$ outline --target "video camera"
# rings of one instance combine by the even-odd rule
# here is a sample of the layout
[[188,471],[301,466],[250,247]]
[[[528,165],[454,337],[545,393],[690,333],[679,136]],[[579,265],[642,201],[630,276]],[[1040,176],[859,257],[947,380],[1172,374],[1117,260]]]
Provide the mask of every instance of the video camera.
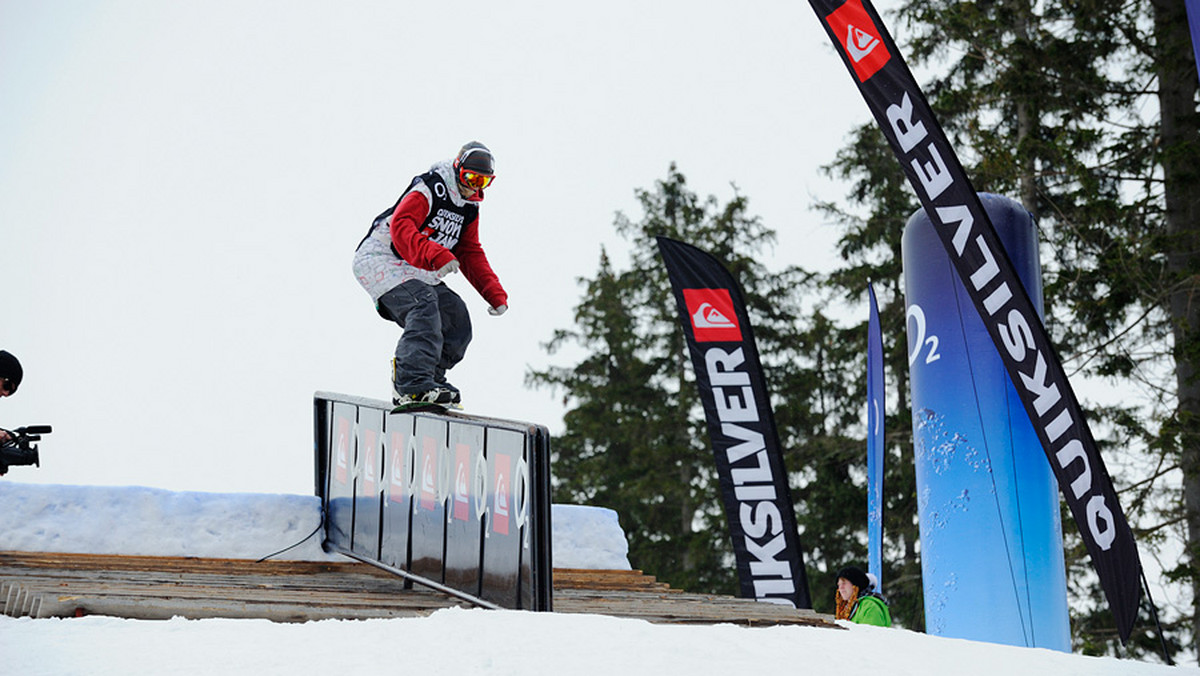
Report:
[[10,466],[19,465],[35,465],[40,467],[38,449],[36,442],[41,440],[42,435],[52,433],[52,428],[48,425],[37,425],[33,426],[22,427],[9,431],[10,438],[0,445],[0,477],[5,474]]

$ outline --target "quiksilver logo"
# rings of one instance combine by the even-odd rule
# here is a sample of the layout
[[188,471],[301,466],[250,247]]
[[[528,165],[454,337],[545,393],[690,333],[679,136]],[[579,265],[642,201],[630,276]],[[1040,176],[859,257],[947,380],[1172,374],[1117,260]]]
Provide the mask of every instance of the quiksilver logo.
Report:
[[494,492],[492,498],[493,502],[491,518],[492,532],[509,535],[509,519],[510,515],[509,506],[509,495],[512,466],[510,456],[502,453],[495,455],[493,479]]
[[889,62],[890,54],[887,45],[883,41],[883,34],[861,0],[847,0],[838,9],[825,17],[831,39],[843,49],[855,75],[859,82],[866,82]]
[[437,507],[438,495],[437,469],[436,465],[439,456],[438,441],[430,437],[423,437],[423,449],[419,485],[420,495],[419,504],[421,509],[432,511]]
[[684,303],[693,328],[693,338],[698,342],[741,342],[743,338],[737,317],[737,312],[732,298],[728,289],[719,288],[715,289],[682,289]]
[[427,457],[422,476],[421,490],[427,494],[433,495],[436,490],[434,483],[434,475],[432,463]]
[[338,433],[334,452],[335,474],[335,478],[338,483],[344,484],[348,483],[349,459],[349,445],[350,423],[347,419],[339,417],[337,421]]
[[692,316],[694,326],[698,328],[736,328],[736,324],[708,302],[704,302],[696,311]]
[[457,468],[455,490],[455,499],[465,504],[467,501],[469,489],[468,490],[466,464],[460,464]]
[[465,453],[460,452],[457,461],[454,495],[454,503],[452,513],[454,519],[466,521],[469,516],[469,485],[467,466],[467,458]]
[[406,470],[403,436],[393,432],[391,436],[389,483],[389,499],[394,502],[401,502],[404,494],[408,489],[405,478]]
[[852,25],[847,25],[846,48],[848,53],[854,62],[859,62],[868,55],[880,44],[880,40],[875,36]]
[[364,456],[363,460],[362,475],[363,480],[362,487],[365,495],[369,495],[377,491],[376,481],[378,476],[376,469],[377,433],[375,430],[366,430],[364,434],[362,451]]

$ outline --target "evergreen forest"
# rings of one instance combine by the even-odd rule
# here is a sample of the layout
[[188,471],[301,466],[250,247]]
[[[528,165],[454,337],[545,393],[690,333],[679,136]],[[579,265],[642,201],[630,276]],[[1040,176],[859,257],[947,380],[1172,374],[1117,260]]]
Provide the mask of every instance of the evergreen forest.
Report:
[[[1162,660],[1162,650],[1192,661],[1200,650],[1200,86],[1183,3],[1178,0],[910,0],[884,18],[977,189],[1018,199],[1039,223],[1046,326],[1073,383],[1086,380],[1104,384],[1121,397],[1083,403],[1147,568],[1161,570],[1165,596],[1155,596],[1162,635],[1145,601],[1131,641],[1122,647],[1071,515],[1063,513],[1073,646],[1077,652]],[[667,276],[653,239],[660,234],[692,244],[721,260],[742,286],[768,383],[791,488],[815,610],[832,614],[835,573],[846,563],[866,564],[866,292],[870,280],[880,301],[888,390],[883,571],[893,618],[904,627],[922,631],[924,622],[900,241],[904,226],[919,205],[882,133],[871,123],[855,129],[835,157],[824,158],[822,170],[845,188],[795,216],[837,225],[839,238],[826,270],[764,266],[781,224],[763,223],[740,190],[726,201],[696,194],[675,164],[653,186],[633,188],[641,214],[617,214],[613,226],[629,246],[628,261],[601,250],[596,272],[583,278],[573,323],[544,338],[550,358],[569,345],[582,359],[527,372],[527,385],[554,391],[567,403],[563,432],[553,440],[554,501],[601,505],[618,511],[633,565],[687,591],[732,594],[738,589],[726,522],[695,380]]]

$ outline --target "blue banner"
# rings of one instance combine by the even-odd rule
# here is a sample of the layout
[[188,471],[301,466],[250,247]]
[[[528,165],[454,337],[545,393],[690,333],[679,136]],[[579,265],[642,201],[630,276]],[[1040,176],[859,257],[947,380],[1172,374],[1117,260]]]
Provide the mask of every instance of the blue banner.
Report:
[[[970,306],[968,295],[940,244],[932,222],[924,211],[917,211],[904,229],[902,244],[913,427],[914,465],[917,491],[926,630],[929,634],[1070,652],[1071,645],[1058,489],[1034,428],[978,314]],[[983,194],[984,207],[1039,315],[1043,307],[1037,229],[1031,215],[1020,203],[1002,196]]]
[[1185,0],[1185,4],[1192,41],[1195,61],[1198,72],[1198,77],[1200,77],[1200,0]]
[[882,592],[882,526],[883,504],[884,434],[884,364],[881,329],[877,301],[872,285],[868,283],[868,291],[870,304],[868,327],[867,356],[867,377],[868,421],[867,444],[868,488],[868,570],[876,577],[876,591]]

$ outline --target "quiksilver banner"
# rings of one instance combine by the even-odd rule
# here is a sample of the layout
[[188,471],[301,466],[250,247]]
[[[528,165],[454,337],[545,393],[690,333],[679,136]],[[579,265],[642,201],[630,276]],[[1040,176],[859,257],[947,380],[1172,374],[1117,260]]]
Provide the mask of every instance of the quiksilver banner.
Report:
[[1140,596],[1140,563],[1133,535],[1075,394],[1040,319],[952,147],[874,7],[866,0],[809,0],[896,155],[982,319],[1027,412],[1086,545],[1112,611],[1122,643],[1127,641],[1136,618]]
[[766,384],[740,287],[725,268],[712,256],[692,246],[664,237],[656,238],[668,272],[689,349],[706,418],[734,550],[742,597],[807,609],[812,607],[789,487]]

